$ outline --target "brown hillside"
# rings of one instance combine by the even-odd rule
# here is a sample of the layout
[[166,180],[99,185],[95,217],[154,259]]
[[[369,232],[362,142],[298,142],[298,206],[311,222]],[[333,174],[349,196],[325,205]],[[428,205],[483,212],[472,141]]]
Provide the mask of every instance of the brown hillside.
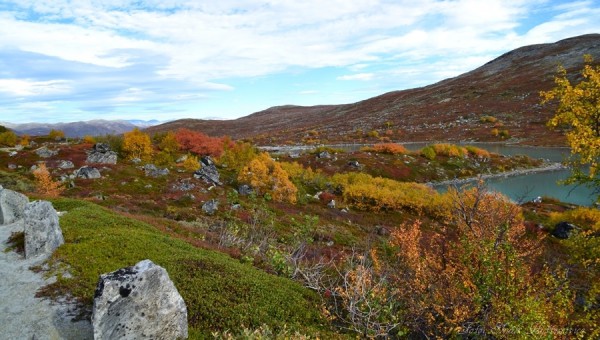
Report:
[[[565,143],[561,133],[549,131],[544,124],[553,114],[553,106],[543,107],[539,105],[539,91],[551,89],[558,64],[562,64],[574,79],[583,65],[583,54],[591,54],[595,60],[600,60],[600,34],[590,34],[563,40],[552,44],[544,44],[522,47],[507,53],[468,73],[421,88],[391,92],[353,104],[304,107],[298,106],[277,106],[234,120],[206,120],[184,119],[153,127],[147,130],[153,133],[186,127],[216,136],[229,135],[237,139],[243,138],[252,139],[259,144],[304,143],[371,142],[387,137],[394,141],[465,141],[500,141],[509,139],[513,142],[535,145],[561,145]],[[501,132],[506,130],[510,137],[492,136],[493,128]],[[377,131],[380,137],[366,136],[372,130]]]

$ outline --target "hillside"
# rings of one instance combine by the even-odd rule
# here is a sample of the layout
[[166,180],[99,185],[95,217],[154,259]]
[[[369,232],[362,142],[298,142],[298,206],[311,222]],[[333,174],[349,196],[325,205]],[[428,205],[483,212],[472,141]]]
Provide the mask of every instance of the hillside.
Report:
[[35,136],[47,135],[51,129],[64,131],[66,137],[82,137],[87,135],[94,136],[100,136],[108,134],[120,134],[131,130],[136,127],[148,127],[160,122],[156,120],[145,121],[141,120],[123,121],[125,120],[92,120],[88,121],[83,121],[64,123],[34,123],[16,124],[2,123],[13,130],[20,135],[25,134]]
[[[185,127],[215,136],[226,134],[236,138],[248,138],[259,144],[339,142],[372,142],[378,139],[374,131],[395,141],[460,140],[500,141],[509,139],[513,142],[535,145],[562,145],[564,140],[560,132],[551,132],[544,125],[553,113],[552,106],[543,107],[539,105],[539,91],[551,89],[557,65],[562,64],[574,78],[582,67],[584,54],[591,54],[596,60],[600,60],[600,34],[591,34],[570,38],[553,43],[522,47],[507,53],[470,72],[425,87],[391,92],[353,104],[304,107],[300,106],[277,106],[234,120],[205,120],[183,119],[152,127],[146,131],[154,133]],[[503,133],[493,135],[493,129]]]

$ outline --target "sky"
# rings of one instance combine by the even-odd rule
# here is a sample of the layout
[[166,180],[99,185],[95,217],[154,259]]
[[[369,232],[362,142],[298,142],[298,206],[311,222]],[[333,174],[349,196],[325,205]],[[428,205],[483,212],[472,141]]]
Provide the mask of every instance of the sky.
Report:
[[199,0],[0,0],[0,122],[16,123],[41,122],[49,123],[107,119],[173,120],[182,118],[233,119],[278,105],[310,105],[352,103],[391,91],[424,86],[474,69],[510,50],[527,45],[552,42],[586,33],[600,33],[600,0],[568,1],[526,0],[296,0],[266,1],[232,0],[207,1]]

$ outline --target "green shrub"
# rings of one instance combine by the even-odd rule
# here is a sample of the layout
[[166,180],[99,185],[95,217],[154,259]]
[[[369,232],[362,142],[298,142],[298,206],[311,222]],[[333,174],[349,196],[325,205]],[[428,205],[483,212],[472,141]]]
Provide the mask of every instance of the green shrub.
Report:
[[423,148],[422,148],[420,152],[422,156],[430,160],[434,160],[435,159],[437,154],[436,153],[435,149],[431,145]]

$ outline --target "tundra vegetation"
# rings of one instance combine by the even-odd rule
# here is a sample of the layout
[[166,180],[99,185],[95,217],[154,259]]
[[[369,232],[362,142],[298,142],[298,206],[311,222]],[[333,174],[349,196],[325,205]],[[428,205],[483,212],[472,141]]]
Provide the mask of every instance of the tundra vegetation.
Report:
[[[153,137],[138,129],[121,136],[99,136],[59,144],[48,136],[27,138],[61,152],[44,160],[32,174],[30,167],[40,161],[29,142],[15,157],[6,152],[0,152],[0,184],[35,197],[50,197],[57,210],[66,212],[60,220],[66,242],[51,257],[48,275],[57,275],[57,280],[43,289],[40,295],[56,298],[69,295],[81,304],[82,317],[88,317],[98,276],[147,258],[166,269],[187,304],[191,338],[405,338],[592,338],[600,336],[600,252],[600,213],[594,208],[574,207],[551,200],[518,205],[498,193],[488,192],[482,183],[440,194],[424,183],[539,166],[543,162],[525,157],[504,157],[473,147],[437,143],[414,152],[394,143],[375,144],[356,153],[324,148],[299,155],[273,155],[260,151],[250,144],[182,129]],[[70,159],[77,168],[83,166],[92,141],[106,142],[119,156],[119,163],[102,165],[100,179],[68,178],[72,171],[56,167],[60,160]],[[201,167],[201,158],[209,156],[217,166],[223,186],[206,183],[190,174]],[[556,223],[568,220],[579,228],[569,239],[561,240],[548,235]],[[167,176],[145,177],[143,165],[153,162],[171,170]],[[202,212],[203,203],[217,199],[219,210],[210,216]],[[61,178],[74,182],[68,186],[59,182]],[[128,161],[138,157],[142,163]]]

